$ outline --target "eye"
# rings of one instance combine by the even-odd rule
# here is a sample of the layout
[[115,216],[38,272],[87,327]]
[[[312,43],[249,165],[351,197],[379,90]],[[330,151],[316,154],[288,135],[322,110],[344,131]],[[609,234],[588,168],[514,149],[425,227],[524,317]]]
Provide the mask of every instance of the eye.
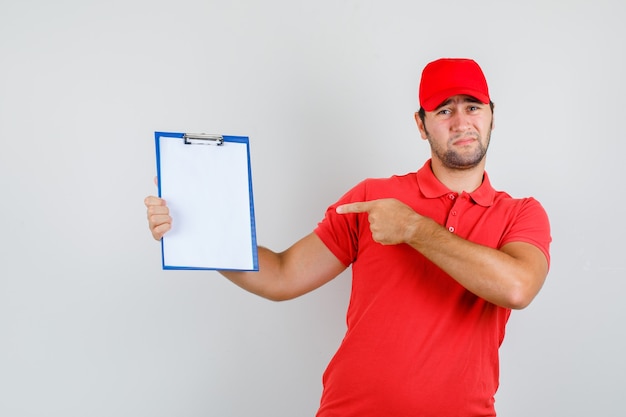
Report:
[[480,109],[480,107],[475,105],[470,105],[472,106],[469,106],[468,110],[472,112],[476,111]]
[[447,115],[451,113],[450,109],[444,108],[440,110],[436,113],[439,115]]

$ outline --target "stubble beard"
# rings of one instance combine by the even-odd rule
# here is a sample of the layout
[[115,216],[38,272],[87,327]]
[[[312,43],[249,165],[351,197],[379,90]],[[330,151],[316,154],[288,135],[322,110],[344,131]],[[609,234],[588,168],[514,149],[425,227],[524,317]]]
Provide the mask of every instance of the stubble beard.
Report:
[[480,164],[485,157],[489,146],[491,134],[491,129],[489,129],[485,143],[477,133],[476,137],[478,145],[472,153],[463,154],[452,149],[443,149],[432,140],[430,134],[427,132],[427,138],[433,153],[442,163],[446,167],[452,169],[464,170],[473,168]]

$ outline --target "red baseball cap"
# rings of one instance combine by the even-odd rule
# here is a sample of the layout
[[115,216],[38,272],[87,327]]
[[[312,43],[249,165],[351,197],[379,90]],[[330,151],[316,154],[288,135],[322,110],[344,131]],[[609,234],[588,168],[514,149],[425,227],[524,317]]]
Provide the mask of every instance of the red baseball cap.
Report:
[[442,58],[429,63],[423,70],[419,90],[419,99],[421,107],[426,111],[433,111],[441,104],[450,97],[457,95],[468,95],[473,97],[486,104],[490,102],[488,87],[485,77],[480,67],[474,60],[462,58]]

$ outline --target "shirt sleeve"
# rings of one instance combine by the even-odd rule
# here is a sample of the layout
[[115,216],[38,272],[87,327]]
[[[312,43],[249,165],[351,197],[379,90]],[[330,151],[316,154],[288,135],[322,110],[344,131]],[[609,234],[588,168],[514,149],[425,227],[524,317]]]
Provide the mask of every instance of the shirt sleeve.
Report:
[[529,243],[539,248],[545,255],[549,266],[550,262],[550,253],[551,233],[548,215],[542,205],[535,198],[527,198],[522,200],[518,210],[516,213],[515,219],[511,226],[502,237],[500,247],[508,243],[517,242],[522,242]]
[[343,204],[365,200],[365,180],[357,185],[345,194],[335,203],[328,207],[326,211],[325,216],[318,224],[314,231],[316,234],[334,255],[347,267],[355,261],[358,251],[360,224],[367,220],[366,214],[361,213],[339,214],[336,211],[336,207]]

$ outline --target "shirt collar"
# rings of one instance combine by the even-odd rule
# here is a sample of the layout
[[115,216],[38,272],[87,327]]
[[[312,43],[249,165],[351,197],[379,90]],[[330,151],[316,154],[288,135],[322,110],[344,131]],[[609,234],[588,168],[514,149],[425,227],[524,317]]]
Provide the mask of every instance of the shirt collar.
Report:
[[[425,162],[422,168],[421,167],[417,173],[417,179],[421,192],[428,198],[438,198],[442,196],[450,194],[452,191],[437,179],[431,169],[431,158]],[[474,202],[482,206],[492,206],[496,192],[490,183],[489,178],[486,172],[484,173],[482,184],[475,190],[469,194]]]

